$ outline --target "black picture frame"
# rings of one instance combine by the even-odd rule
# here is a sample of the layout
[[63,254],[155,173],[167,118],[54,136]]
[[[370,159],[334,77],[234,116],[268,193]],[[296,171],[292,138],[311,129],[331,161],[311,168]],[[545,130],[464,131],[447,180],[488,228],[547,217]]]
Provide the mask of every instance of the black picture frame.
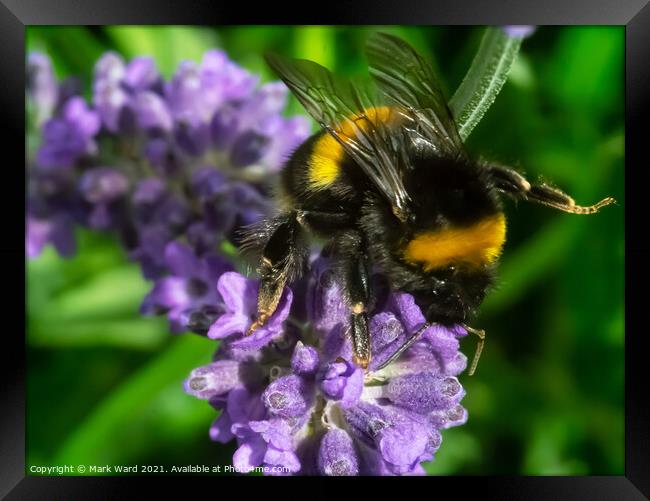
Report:
[[[18,334],[24,327],[24,296],[16,292],[24,282],[24,226],[16,210],[24,200],[22,185],[24,179],[19,166],[24,154],[25,25],[184,24],[346,24],[492,25],[515,24],[560,25],[592,24],[625,26],[626,206],[626,254],[625,291],[626,295],[625,462],[625,476],[542,477],[437,477],[435,489],[449,489],[458,493],[473,489],[484,499],[647,499],[650,495],[650,409],[647,389],[650,370],[644,345],[645,332],[646,284],[650,282],[650,245],[645,244],[646,179],[649,173],[645,124],[650,113],[650,7],[645,0],[493,0],[489,1],[451,0],[422,1],[408,0],[347,0],[314,6],[307,4],[283,9],[278,2],[255,5],[198,0],[181,2],[169,0],[133,0],[126,2],[102,0],[0,0],[0,97],[6,160],[4,175],[13,177],[5,181],[2,198],[3,229],[0,251],[4,292],[3,304],[5,332],[2,338],[0,440],[0,495],[12,499],[48,499],[111,498],[134,486],[136,478],[86,477],[37,477],[25,475],[25,339]],[[148,477],[148,485],[167,488],[164,477]]]

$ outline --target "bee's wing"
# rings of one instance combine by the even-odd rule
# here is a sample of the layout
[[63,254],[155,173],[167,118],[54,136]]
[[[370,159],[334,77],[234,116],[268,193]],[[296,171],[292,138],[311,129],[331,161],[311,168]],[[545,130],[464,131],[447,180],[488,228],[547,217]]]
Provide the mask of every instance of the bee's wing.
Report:
[[273,54],[267,54],[266,59],[269,65],[285,83],[311,116],[340,143],[343,148],[356,162],[389,202],[398,217],[404,217],[409,197],[403,184],[400,170],[404,163],[404,135],[390,130],[384,120],[368,117],[364,111],[377,105],[370,91],[334,76],[330,71],[314,62],[300,59],[289,59]]
[[388,100],[405,109],[419,126],[419,133],[437,149],[449,154],[463,154],[464,147],[455,122],[443,95],[431,65],[408,44],[402,39],[383,33],[375,33],[367,40],[366,51],[370,66],[370,73]]

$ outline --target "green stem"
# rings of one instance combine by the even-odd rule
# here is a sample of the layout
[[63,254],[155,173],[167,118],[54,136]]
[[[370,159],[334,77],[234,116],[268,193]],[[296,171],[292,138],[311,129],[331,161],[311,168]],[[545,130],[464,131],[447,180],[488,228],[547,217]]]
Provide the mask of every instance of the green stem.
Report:
[[465,77],[450,101],[449,105],[458,125],[461,138],[465,140],[492,104],[504,84],[521,45],[522,39],[517,37],[509,37],[501,28],[487,28],[482,40],[478,51]]

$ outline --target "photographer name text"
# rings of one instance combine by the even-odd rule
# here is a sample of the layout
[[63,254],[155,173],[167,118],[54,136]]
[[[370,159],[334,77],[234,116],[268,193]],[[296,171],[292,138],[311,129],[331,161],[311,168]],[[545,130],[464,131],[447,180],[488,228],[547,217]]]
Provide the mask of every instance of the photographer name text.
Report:
[[266,473],[289,472],[280,467],[269,467],[263,466],[244,469],[229,465],[200,465],[196,464],[182,465],[110,465],[80,464],[78,465],[55,465],[51,466],[37,465],[31,465],[28,470],[31,475],[49,476],[72,475],[110,475],[133,474],[185,474],[204,473],[208,474],[221,473],[230,474],[255,472],[260,473]]

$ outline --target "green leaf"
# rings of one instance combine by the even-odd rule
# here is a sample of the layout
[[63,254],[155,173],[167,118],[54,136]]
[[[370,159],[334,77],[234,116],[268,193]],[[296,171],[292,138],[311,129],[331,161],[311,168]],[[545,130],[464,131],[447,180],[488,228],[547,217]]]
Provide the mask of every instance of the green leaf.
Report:
[[[139,370],[107,396],[67,438],[53,459],[51,464],[110,464],[114,462],[127,462],[153,447],[160,441],[178,441],[181,447],[184,436],[201,428],[207,436],[207,429],[216,412],[207,404],[183,393],[182,383],[193,368],[209,363],[211,355],[216,346],[213,341],[195,336],[183,336],[176,339],[171,346],[143,368]],[[165,400],[171,395],[177,395],[173,400],[173,405],[164,405]],[[173,429],[173,434],[164,432]]]
[[507,36],[501,28],[487,28],[477,53],[464,79],[449,103],[450,108],[457,122],[461,138],[465,140],[495,100],[504,84],[521,45],[521,38]]
[[167,320],[163,318],[103,319],[95,320],[69,320],[64,321],[43,316],[30,321],[27,341],[31,347],[46,348],[73,348],[97,346],[110,346],[129,349],[144,350],[153,350],[163,345],[170,335]]
[[182,60],[191,60],[197,62],[201,60],[205,51],[214,48],[219,45],[216,33],[212,30],[178,26],[113,26],[105,28],[116,49],[127,59],[137,56],[150,56],[154,58],[159,69],[165,78],[169,78]]
[[562,31],[552,57],[548,59],[547,69],[544,73],[548,79],[547,84],[551,95],[560,106],[575,109],[581,113],[596,115],[606,112],[622,110],[623,102],[622,85],[624,57],[624,27],[620,26],[607,28],[590,26],[581,26]]
[[496,310],[507,308],[520,297],[524,295],[526,290],[548,274],[548,270],[561,261],[565,253],[574,243],[582,224],[571,216],[562,214],[558,220],[537,231],[536,235],[518,248],[500,267],[499,287],[488,295],[481,308],[481,314],[489,314]]
[[52,298],[39,313],[42,316],[63,321],[72,321],[105,318],[114,318],[121,315],[136,315],[143,298],[151,288],[151,284],[144,281],[139,270],[135,264],[129,264],[97,273],[86,282]]
[[333,28],[324,26],[307,26],[295,33],[294,48],[295,57],[315,61],[327,68],[333,68],[336,63],[336,56],[335,52],[331,50],[335,42]]

